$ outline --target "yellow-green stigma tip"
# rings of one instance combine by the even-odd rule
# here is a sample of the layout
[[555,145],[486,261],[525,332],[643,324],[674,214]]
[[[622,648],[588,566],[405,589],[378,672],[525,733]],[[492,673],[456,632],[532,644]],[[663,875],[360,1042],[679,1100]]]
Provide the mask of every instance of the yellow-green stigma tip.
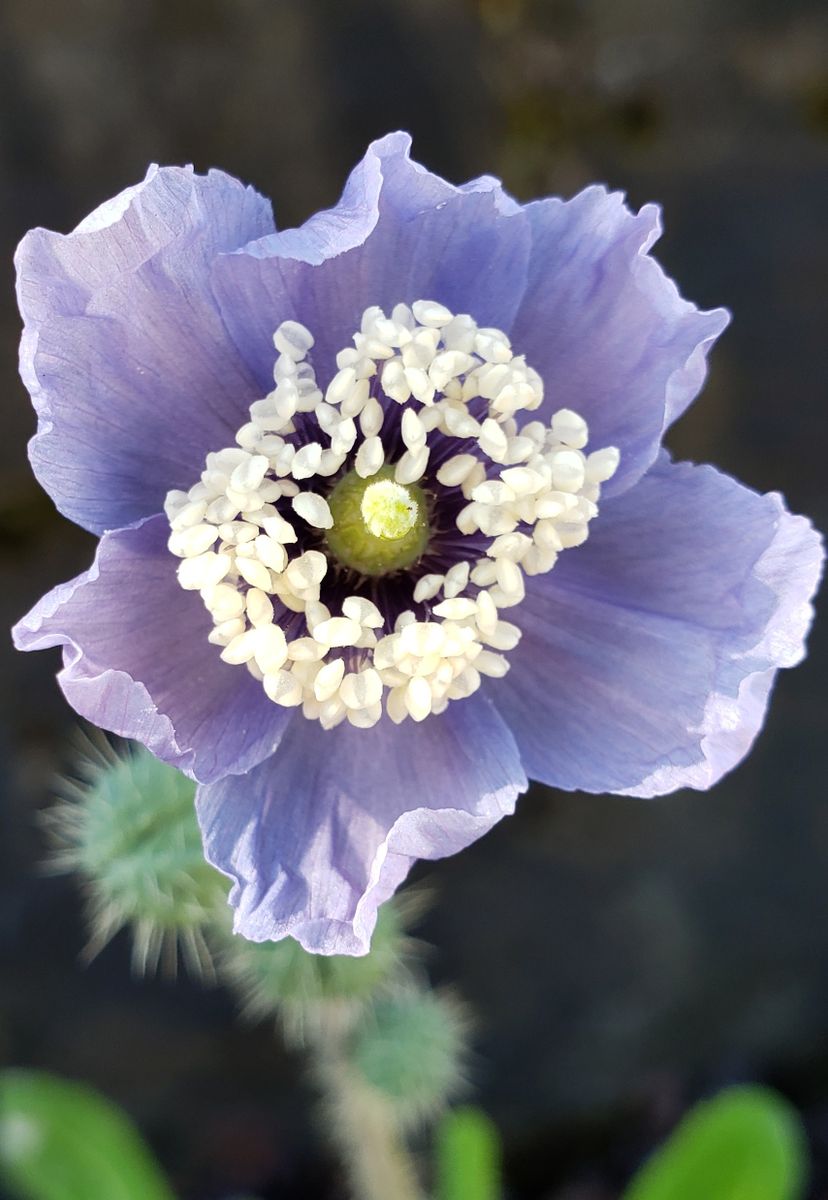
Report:
[[417,522],[419,514],[419,504],[408,488],[389,478],[370,483],[364,491],[361,502],[361,513],[366,526],[373,536],[387,540],[396,541],[405,537]]
[[365,480],[353,471],[341,479],[327,499],[334,523],[327,535],[328,547],[342,564],[367,575],[378,576],[411,566],[425,550],[429,538],[428,507],[425,493],[415,484],[401,485],[394,480],[394,467],[389,465]]

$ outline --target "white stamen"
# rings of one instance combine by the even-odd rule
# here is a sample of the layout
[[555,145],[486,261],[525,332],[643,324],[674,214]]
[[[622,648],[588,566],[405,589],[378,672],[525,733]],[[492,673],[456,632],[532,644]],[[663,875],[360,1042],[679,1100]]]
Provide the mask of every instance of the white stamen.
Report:
[[281,324],[274,335],[273,341],[277,351],[296,361],[303,360],[314,344],[314,338],[310,331],[303,325],[295,321],[289,320]]
[[[180,586],[200,593],[213,622],[208,638],[226,662],[245,666],[277,705],[297,707],[328,730],[345,720],[356,728],[371,728],[386,711],[392,721],[423,720],[479,689],[482,676],[502,677],[521,634],[518,626],[502,619],[498,610],[521,605],[526,577],[552,570],[560,553],[585,541],[598,510],[601,486],[618,470],[619,452],[611,446],[587,453],[588,428],[571,408],[520,426],[518,415],[540,408],[544,383],[500,330],[478,327],[470,315],[453,313],[435,301],[396,305],[389,317],[377,306],[366,309],[352,345],[336,354],[337,371],[323,395],[307,357],[315,345],[312,332],[295,321],[284,322],[275,333],[274,390],[254,404],[233,445],[208,454],[201,477],[188,492],[171,491],[163,504],[170,524],[169,549],[177,557]],[[302,547],[325,544],[316,532],[333,527],[327,483],[345,469],[370,480],[389,459],[382,436],[388,400],[404,407],[392,420],[394,480],[372,481],[362,496],[363,519],[370,524],[372,488],[398,489],[402,501],[411,500],[406,486],[423,479],[440,531],[427,556],[440,555],[442,489],[460,489],[466,504],[452,503],[451,565],[443,574],[433,571],[411,581],[412,608],[398,615],[391,628],[379,607],[363,595],[348,595],[338,616],[326,605],[329,551]],[[307,633],[288,642],[280,623],[287,612],[302,621]],[[486,541],[465,559],[458,561],[456,544],[466,534]],[[459,453],[446,456],[445,438],[457,439]]]
[[294,480],[309,478],[315,474],[320,464],[322,452],[322,447],[320,443],[312,442],[301,447],[296,453],[293,459],[291,470]]
[[473,468],[478,465],[478,461],[474,455],[468,454],[461,454],[448,459],[437,471],[437,480],[446,487],[460,486],[467,477]]
[[312,632],[315,640],[322,644],[333,647],[343,647],[355,645],[361,634],[361,628],[359,622],[347,617],[333,617],[314,626]]
[[428,446],[422,445],[413,451],[409,450],[405,452],[396,465],[395,470],[395,479],[398,484],[408,484],[413,483],[420,479],[425,472],[428,462],[430,451]]
[[291,504],[294,511],[311,526],[321,529],[330,529],[333,525],[333,518],[328,503],[322,496],[311,492],[302,492],[293,498]]
[[355,461],[355,470],[360,477],[367,478],[377,473],[382,467],[384,463],[384,448],[381,439],[377,436],[368,437],[361,445],[357,453]]

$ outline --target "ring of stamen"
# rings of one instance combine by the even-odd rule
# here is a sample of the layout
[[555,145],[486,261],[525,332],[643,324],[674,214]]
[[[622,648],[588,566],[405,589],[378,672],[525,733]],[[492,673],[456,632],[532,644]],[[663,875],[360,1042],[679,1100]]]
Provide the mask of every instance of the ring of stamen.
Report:
[[209,636],[226,662],[246,666],[277,705],[302,707],[304,714],[330,729],[344,720],[369,728],[386,712],[392,721],[422,720],[478,689],[482,676],[502,677],[521,631],[499,614],[523,600],[526,577],[552,570],[560,552],[586,541],[603,483],[616,471],[620,455],[613,447],[586,453],[588,426],[571,409],[519,426],[515,414],[539,408],[544,395],[540,376],[512,349],[507,336],[428,300],[395,307],[389,318],[380,308],[367,308],[353,345],[337,355],[337,372],[322,395],[308,356],[315,340],[307,328],[288,320],[275,332],[274,390],[250,407],[250,420],[237,432],[237,445],[208,455],[200,480],[188,492],[170,491],[165,504],[181,587],[199,591],[214,623]]

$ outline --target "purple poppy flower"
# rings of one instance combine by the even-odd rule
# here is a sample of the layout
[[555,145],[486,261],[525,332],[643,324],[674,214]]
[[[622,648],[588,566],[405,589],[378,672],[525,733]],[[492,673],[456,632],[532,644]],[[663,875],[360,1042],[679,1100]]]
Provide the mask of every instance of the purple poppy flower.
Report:
[[818,535],[776,495],[760,496],[710,468],[671,463],[661,437],[701,389],[707,352],[729,319],[724,311],[700,312],[683,298],[648,253],[660,230],[656,207],[630,213],[620,196],[592,186],[573,199],[518,205],[489,177],[455,188],[409,160],[409,138],[396,133],[372,145],[335,206],[296,230],[276,232],[268,202],[226,175],[164,167],[102,206],[67,237],[35,229],[18,250],[22,374],[40,418],[30,455],[36,474],[63,514],[102,537],[91,570],[44,597],[14,631],[20,648],[64,647],[60,683],[72,707],[95,724],[139,741],[198,781],[198,810],[208,858],[232,878],[237,931],[256,941],[291,935],[316,953],[365,953],[378,909],[417,860],[457,852],[510,812],[530,777],[560,788],[650,796],[687,786],[706,789],[745,756],[762,722],[776,670],[800,660],[822,557]]

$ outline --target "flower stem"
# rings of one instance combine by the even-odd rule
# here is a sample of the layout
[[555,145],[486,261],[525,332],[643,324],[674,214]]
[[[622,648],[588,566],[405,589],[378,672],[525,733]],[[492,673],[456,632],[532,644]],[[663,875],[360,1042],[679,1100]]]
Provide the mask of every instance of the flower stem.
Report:
[[343,1156],[353,1200],[423,1200],[413,1161],[403,1142],[395,1115],[389,1102],[381,1093],[361,1079],[346,1059],[344,1031],[336,1015],[332,1013],[333,1021],[323,1023],[321,1034],[312,1045],[317,1077],[324,1090],[330,1133]]

